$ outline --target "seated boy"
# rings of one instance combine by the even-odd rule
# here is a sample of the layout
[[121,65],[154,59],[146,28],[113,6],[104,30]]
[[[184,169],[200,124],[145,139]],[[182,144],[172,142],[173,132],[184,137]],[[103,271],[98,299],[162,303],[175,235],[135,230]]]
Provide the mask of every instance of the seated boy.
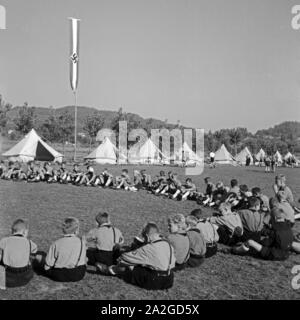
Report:
[[65,184],[69,182],[69,173],[66,167],[66,164],[64,163],[63,162],[58,170],[57,175],[57,179],[59,183]]
[[87,165],[87,172],[83,174],[78,184],[76,185],[84,185],[89,186],[93,185],[93,184],[97,177],[95,173],[94,169],[91,165]]
[[211,182],[211,178],[210,177],[206,177],[204,180],[206,186],[206,190],[205,190],[204,194],[199,193],[197,203],[201,205],[208,205],[211,201],[212,203],[212,196],[215,189],[215,185]]
[[87,242],[92,242],[96,246],[96,250],[92,251],[88,249],[88,254],[89,264],[103,264],[109,266],[113,265],[115,261],[114,259],[124,241],[123,236],[121,232],[118,228],[112,226],[110,220],[108,213],[104,212],[103,213],[99,213],[96,217],[97,228],[93,229],[89,231],[86,237]]
[[193,182],[191,178],[187,178],[186,181],[186,183],[179,188],[173,196],[173,199],[177,198],[182,201],[186,201],[185,200],[194,198],[194,196],[197,191],[196,185]]
[[217,243],[219,240],[219,236],[215,226],[209,221],[206,221],[208,220],[202,218],[202,212],[200,208],[198,209],[194,209],[191,213],[189,217],[189,220],[193,220],[196,224],[196,228],[199,229],[205,240],[206,246],[206,253],[204,257],[209,258],[216,254],[218,250],[218,246]]
[[239,254],[243,254],[249,252],[249,248],[251,253],[257,254],[262,258],[266,260],[286,260],[288,257],[293,244],[293,234],[290,223],[286,221],[282,210],[276,207],[271,213],[272,218],[271,220],[272,228],[266,233],[266,237],[262,240],[260,242],[250,239],[244,244],[233,251],[233,253]]
[[219,242],[228,245],[233,245],[240,241],[240,239],[243,233],[243,227],[241,219],[238,213],[232,212],[230,204],[226,203],[222,203],[219,207],[219,212],[212,217],[206,219],[217,226],[217,230],[219,237]]
[[147,174],[145,169],[144,169],[140,171],[142,183],[143,188],[147,190],[151,189],[152,183],[151,179],[151,175]]
[[119,189],[124,188],[122,189],[136,191],[136,188],[131,185],[131,180],[127,169],[123,169],[121,175],[121,176],[116,177],[116,188]]
[[100,185],[104,187],[112,187],[113,185],[113,175],[109,172],[107,168],[105,168],[103,172],[100,175]]
[[13,223],[12,228],[12,235],[4,238],[0,242],[0,266],[1,278],[4,283],[0,283],[0,287],[4,288],[17,287],[25,286],[33,277],[33,272],[31,264],[31,258],[35,255],[37,251],[37,247],[35,243],[28,239],[28,227],[26,222],[22,219],[18,219]]
[[165,173],[165,171],[161,170],[163,171],[160,171],[159,175],[155,177],[152,185],[152,189],[155,194],[158,194],[167,184],[167,177]]
[[79,183],[83,175],[82,169],[81,171],[79,167],[79,166],[76,162],[74,165],[73,163],[73,169],[70,174],[70,182],[76,185],[78,183]]
[[108,272],[112,275],[119,275],[127,282],[148,290],[164,290],[173,287],[174,277],[173,269],[175,265],[175,261],[174,250],[168,241],[162,238],[159,232],[159,230],[156,224],[149,222],[144,228],[142,232],[143,238],[143,243],[136,250],[123,253],[118,260],[118,265],[109,267]]
[[259,187],[253,187],[251,191],[253,196],[259,199],[261,203],[261,211],[265,212],[269,212],[270,210],[269,202],[269,198],[265,195],[264,195]]
[[232,179],[230,183],[230,188],[229,193],[233,193],[234,194],[238,197],[240,196],[240,189],[238,183],[239,182],[235,179]]
[[216,189],[213,192],[212,196],[212,200],[209,204],[209,206],[213,206],[217,207],[223,202],[226,200],[228,193],[227,189],[226,188],[223,183],[224,182],[219,181],[216,185]]
[[197,227],[197,219],[196,219],[192,216],[187,216],[186,219],[187,229],[187,233],[190,243],[190,256],[186,264],[190,267],[196,267],[200,265],[204,262],[206,251],[206,243],[203,235]]
[[174,173],[169,176],[168,182],[164,189],[159,193],[163,195],[166,194],[168,194],[170,198],[175,199],[180,192],[181,186],[182,186],[181,182],[178,177],[178,173]]
[[249,200],[249,209],[244,209],[237,212],[240,216],[243,226],[243,230],[242,241],[247,241],[248,239],[252,239],[257,241],[261,241],[260,240],[265,223],[265,213],[260,212],[260,200],[255,197],[250,197]]
[[84,240],[78,237],[79,229],[79,220],[73,217],[65,218],[63,225],[62,224],[63,237],[54,242],[51,246],[46,257],[44,267],[46,276],[55,281],[62,282],[76,282],[82,280],[86,272],[86,245]]
[[170,243],[174,249],[175,256],[176,260],[174,271],[181,270],[185,268],[186,264],[190,257],[190,245],[189,238],[186,231],[187,227],[185,221],[185,217],[181,214],[176,214],[168,219],[168,229],[170,233],[167,239]]

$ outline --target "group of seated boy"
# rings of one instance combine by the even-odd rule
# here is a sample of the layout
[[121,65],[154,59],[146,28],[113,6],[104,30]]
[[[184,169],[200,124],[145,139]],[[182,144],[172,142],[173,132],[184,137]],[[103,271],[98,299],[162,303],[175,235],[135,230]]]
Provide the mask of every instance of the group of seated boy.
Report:
[[150,290],[159,290],[172,288],[174,280],[174,272],[188,268],[196,268],[201,266],[204,261],[217,253],[218,249],[218,243],[225,245],[220,248],[224,252],[239,255],[250,255],[267,260],[286,260],[291,252],[300,253],[300,239],[299,235],[294,236],[292,228],[299,214],[295,214],[293,194],[287,185],[285,176],[276,176],[274,187],[275,196],[269,200],[257,186],[249,192],[245,185],[239,186],[236,180],[231,181],[231,188],[221,197],[214,198],[212,190],[219,190],[212,185],[210,179],[206,179],[207,189],[200,201],[204,206],[214,203],[212,216],[204,217],[200,208],[193,210],[189,215],[175,214],[168,218],[168,235],[162,236],[156,223],[150,222],[144,226],[140,235],[135,237],[130,245],[125,245],[123,236],[121,231],[111,223],[109,214],[105,212],[99,213],[96,217],[96,228],[79,238],[79,219],[72,217],[65,219],[62,226],[63,236],[52,244],[47,253],[39,252],[35,243],[28,239],[28,230],[27,223],[20,218],[12,224],[12,235],[4,238],[0,242],[0,288],[24,286],[32,279],[34,271],[55,281],[64,282],[74,282],[82,280],[88,270],[101,274],[118,277],[131,284]]
[[119,176],[114,177],[112,173],[106,168],[98,175],[90,164],[86,165],[86,170],[82,170],[79,165],[75,163],[72,169],[68,169],[65,163],[62,163],[57,169],[57,165],[46,162],[44,163],[33,161],[27,164],[15,163],[9,162],[7,166],[2,160],[0,166],[0,178],[7,180],[32,182],[41,182],[67,184],[72,184],[78,186],[87,186],[107,188],[122,189],[135,192],[139,190],[144,189],[157,195],[163,195],[168,196],[173,199],[182,200],[192,199],[196,194],[197,189],[191,178],[187,178],[184,184],[179,180],[177,173],[160,171],[159,175],[153,178],[144,170],[133,170],[133,181],[129,174],[128,169],[124,168]]

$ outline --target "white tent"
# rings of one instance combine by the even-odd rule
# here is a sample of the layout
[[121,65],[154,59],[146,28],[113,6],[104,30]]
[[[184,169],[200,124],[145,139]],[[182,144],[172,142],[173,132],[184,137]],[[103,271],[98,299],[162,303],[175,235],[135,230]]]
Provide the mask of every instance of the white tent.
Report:
[[105,138],[102,143],[87,156],[83,159],[92,161],[96,163],[103,164],[116,164],[117,160],[118,153],[118,149],[116,147],[110,140],[107,136]]
[[246,164],[247,155],[248,156],[250,157],[250,163],[253,163],[253,158],[248,148],[246,146],[235,158],[236,161],[242,164]]
[[159,149],[153,142],[149,137],[144,144],[140,147],[133,145],[130,149],[128,153],[128,162],[132,164],[152,164],[167,163],[168,161],[167,157],[163,155],[161,151]]
[[284,156],[284,160],[286,160],[287,162],[288,159],[293,157],[292,153],[290,152],[289,152]]
[[278,149],[274,155],[277,160],[278,163],[282,163],[283,161],[282,156],[279,152]]
[[2,155],[8,157],[10,161],[16,161],[27,162],[35,160],[42,161],[47,161],[62,162],[63,155],[56,151],[42,140],[38,135],[33,128],[24,138],[13,147]]
[[222,144],[222,146],[216,151],[215,156],[215,161],[220,164],[235,164],[235,160],[231,154],[229,153],[224,144]]
[[264,159],[266,155],[265,151],[261,148],[257,154],[256,155],[256,159],[257,161],[264,160]]
[[194,152],[185,141],[183,144],[183,145],[175,154],[176,160],[175,158],[175,163],[182,163],[184,160],[186,165],[194,165],[194,164],[198,165],[201,163],[203,163],[203,159]]

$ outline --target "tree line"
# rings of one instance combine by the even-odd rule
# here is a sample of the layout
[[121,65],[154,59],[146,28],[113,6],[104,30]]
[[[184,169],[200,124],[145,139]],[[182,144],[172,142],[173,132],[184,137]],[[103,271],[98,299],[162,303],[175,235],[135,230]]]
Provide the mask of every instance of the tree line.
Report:
[[[300,122],[284,122],[269,129],[259,130],[254,134],[250,132],[245,128],[240,127],[231,129],[223,129],[212,132],[210,131],[205,133],[204,143],[206,152],[217,150],[223,143],[234,156],[246,146],[247,146],[252,153],[256,153],[262,147],[268,154],[272,154],[279,150],[283,155],[289,151],[293,153],[300,153]],[[0,127],[1,135],[16,140],[27,133],[34,127],[44,140],[53,143],[74,143],[74,114],[67,110],[58,113],[53,107],[50,112],[45,119],[37,121],[36,108],[28,105],[26,102],[22,106],[17,109],[17,112],[10,116],[13,106],[9,103],[5,102],[0,94]],[[165,128],[171,130],[177,128],[184,130],[179,121],[175,124],[169,124],[167,120],[163,121],[159,121],[154,119],[143,119],[132,114],[125,112],[120,108],[110,123],[105,125],[105,119],[99,112],[95,112],[86,116],[83,120],[82,129],[78,136],[78,140],[82,145],[87,145],[91,148],[95,143],[97,134],[100,129],[107,128],[114,130],[118,133],[118,125],[119,121],[127,121],[128,131],[138,128],[143,128],[150,134],[152,129],[160,129]]]

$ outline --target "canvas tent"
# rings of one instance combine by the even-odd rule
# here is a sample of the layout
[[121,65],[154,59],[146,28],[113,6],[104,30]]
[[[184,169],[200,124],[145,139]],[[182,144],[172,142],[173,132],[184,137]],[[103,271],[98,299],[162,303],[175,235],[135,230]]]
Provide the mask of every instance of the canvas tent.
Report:
[[266,155],[265,151],[262,149],[260,149],[258,153],[256,155],[256,159],[257,161],[264,160],[264,159]]
[[103,164],[117,164],[118,150],[108,137],[105,137],[102,143],[87,156],[83,159],[92,161],[96,163]]
[[163,154],[150,138],[149,137],[141,147],[138,147],[136,144],[131,147],[128,153],[128,162],[132,164],[152,164],[167,163],[168,161],[167,157],[163,155]]
[[284,160],[287,161],[288,159],[293,157],[292,153],[290,152],[289,152],[284,156]]
[[185,141],[182,146],[175,154],[175,163],[181,163],[184,161],[186,165],[198,165],[203,162],[203,159],[194,152]]
[[253,158],[248,148],[246,146],[235,158],[236,161],[242,164],[246,164],[247,155],[248,156],[250,157],[250,163],[253,163]]
[[10,161],[14,161],[27,162],[35,160],[42,161],[47,161],[62,162],[63,155],[56,151],[42,140],[33,128],[24,138],[13,147],[2,155],[9,158]]
[[224,144],[216,151],[215,155],[215,159],[216,163],[223,164],[235,164],[235,160],[231,154],[229,153]]

